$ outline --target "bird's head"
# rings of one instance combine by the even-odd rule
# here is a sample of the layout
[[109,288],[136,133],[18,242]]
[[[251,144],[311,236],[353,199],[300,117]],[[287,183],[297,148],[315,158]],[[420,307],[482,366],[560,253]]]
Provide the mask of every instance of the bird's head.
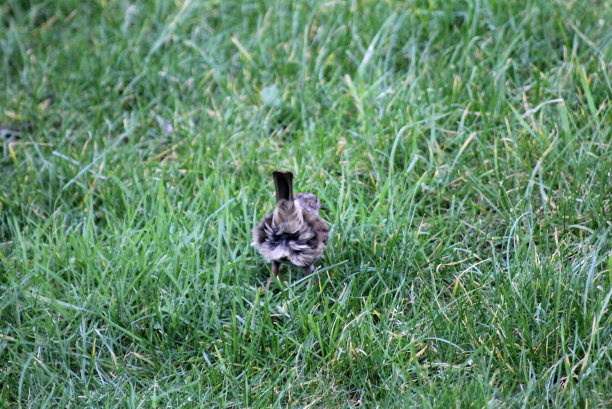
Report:
[[319,210],[327,210],[328,208],[322,205],[320,201],[317,196],[311,193],[298,193],[294,198],[300,202],[300,206],[308,208],[318,213]]

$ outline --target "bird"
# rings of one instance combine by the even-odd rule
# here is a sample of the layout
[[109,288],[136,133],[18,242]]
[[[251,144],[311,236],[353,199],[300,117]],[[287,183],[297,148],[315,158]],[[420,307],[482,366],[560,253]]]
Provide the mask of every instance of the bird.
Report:
[[279,274],[281,263],[290,263],[304,268],[306,277],[314,271],[314,262],[321,257],[327,245],[329,236],[329,228],[319,214],[319,210],[327,210],[316,195],[311,193],[297,193],[294,197],[293,190],[293,174],[288,171],[274,171],[272,175],[274,180],[276,195],[276,204],[272,213],[266,215],[257,226],[252,229],[253,245],[266,260],[272,262],[272,273],[265,286],[266,290],[275,276]]

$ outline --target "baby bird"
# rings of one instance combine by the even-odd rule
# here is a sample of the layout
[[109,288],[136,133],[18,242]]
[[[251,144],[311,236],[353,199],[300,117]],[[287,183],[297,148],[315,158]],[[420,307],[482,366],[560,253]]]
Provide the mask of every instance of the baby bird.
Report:
[[[299,193],[293,196],[293,174],[289,172],[273,171],[276,194],[276,206],[273,212],[265,216],[260,223],[252,231],[254,245],[267,261],[272,261],[272,272],[274,276],[278,275],[281,262],[288,262],[294,265],[304,267],[306,275],[311,274],[314,270],[313,263],[322,256],[323,251],[327,244],[329,235],[329,229],[319,214],[319,209],[328,209],[322,205],[316,195],[309,193]],[[273,275],[268,280],[265,287],[267,289],[272,281]]]

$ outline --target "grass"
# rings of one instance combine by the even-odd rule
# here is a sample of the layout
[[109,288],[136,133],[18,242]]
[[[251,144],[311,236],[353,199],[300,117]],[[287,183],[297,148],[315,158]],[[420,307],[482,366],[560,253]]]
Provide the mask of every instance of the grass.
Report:
[[[8,0],[0,5],[0,335],[0,407],[143,408],[165,407],[418,408],[603,408],[612,406],[612,115],[611,110],[612,8],[608,2],[542,1],[295,1],[94,1]],[[279,168],[295,171],[297,190],[315,192],[331,209],[324,215],[331,227],[330,245],[317,271],[318,281],[303,280],[299,270],[286,269],[268,293],[258,290],[271,271],[250,245],[250,229],[272,208],[274,195],[270,172]]]

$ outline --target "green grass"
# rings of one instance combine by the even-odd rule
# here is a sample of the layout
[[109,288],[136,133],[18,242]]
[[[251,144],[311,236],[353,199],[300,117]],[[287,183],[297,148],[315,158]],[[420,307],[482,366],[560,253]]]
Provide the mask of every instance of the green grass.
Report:
[[[146,1],[6,0],[0,6],[0,407],[139,408],[170,407],[267,408],[487,408],[609,408],[612,404],[612,50],[612,6],[606,1],[489,0],[329,1]],[[315,192],[331,210],[324,215],[331,227],[330,245],[319,265],[317,282],[302,279],[301,271],[287,268],[268,293],[258,290],[271,271],[250,245],[250,230],[273,205],[272,169],[293,170],[298,191]]]

